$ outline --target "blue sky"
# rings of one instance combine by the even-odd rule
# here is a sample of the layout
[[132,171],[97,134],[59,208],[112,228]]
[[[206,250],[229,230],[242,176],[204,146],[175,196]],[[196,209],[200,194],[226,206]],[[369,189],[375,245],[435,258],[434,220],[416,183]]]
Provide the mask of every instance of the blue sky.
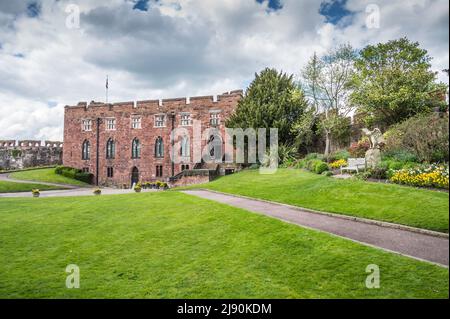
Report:
[[[369,29],[366,24],[368,6],[373,0],[106,0],[0,0],[0,127],[8,129],[1,131],[0,138],[35,138],[56,140],[62,138],[64,104],[72,105],[82,101],[103,101],[105,97],[105,77],[109,75],[109,101],[128,101],[217,94],[236,89],[245,89],[259,71],[266,67],[272,67],[298,76],[302,68],[314,52],[321,53],[342,43],[349,43],[357,48],[406,36],[428,50],[433,59],[431,64],[441,80],[448,84],[448,77],[441,72],[449,64],[449,6],[447,0],[376,0],[380,14],[381,27]],[[75,5],[80,11],[79,28],[67,28],[68,5]]]

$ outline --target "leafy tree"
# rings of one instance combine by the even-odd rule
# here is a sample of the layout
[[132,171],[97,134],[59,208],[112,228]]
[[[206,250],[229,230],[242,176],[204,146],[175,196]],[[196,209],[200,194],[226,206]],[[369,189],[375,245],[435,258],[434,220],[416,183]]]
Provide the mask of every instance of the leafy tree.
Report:
[[[356,56],[353,48],[349,45],[342,45],[330,51],[320,58],[315,53],[306,66],[302,71],[302,81],[301,85],[305,91],[311,102],[313,111],[319,122],[318,126],[323,131],[325,138],[325,147],[324,156],[329,157],[331,142],[332,137],[339,138],[343,136],[345,129],[346,118],[352,110],[349,100],[349,83],[352,78],[354,61]],[[298,122],[296,127],[300,127],[302,123]]]
[[435,93],[445,89],[444,85],[435,83],[436,73],[431,71],[431,59],[426,50],[420,48],[418,42],[411,42],[406,38],[397,39],[375,45],[369,45],[363,49],[355,63],[356,71],[353,78],[351,100],[362,111],[367,113],[366,122],[383,127],[398,123],[416,114],[421,113],[441,105]]
[[269,135],[270,128],[278,128],[279,144],[291,145],[294,137],[291,131],[292,126],[304,112],[307,106],[303,93],[295,84],[292,75],[288,75],[273,69],[266,68],[259,74],[255,74],[255,78],[249,87],[245,95],[239,102],[235,112],[226,123],[227,127],[234,128],[252,128],[256,129],[261,128],[266,128]]

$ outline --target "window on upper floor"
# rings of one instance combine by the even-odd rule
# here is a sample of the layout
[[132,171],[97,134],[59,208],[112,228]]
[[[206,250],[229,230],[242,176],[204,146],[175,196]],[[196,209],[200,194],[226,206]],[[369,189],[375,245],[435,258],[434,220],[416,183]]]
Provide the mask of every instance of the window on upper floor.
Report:
[[211,112],[210,115],[210,125],[212,126],[216,126],[220,125],[220,112]]
[[131,127],[134,129],[141,129],[141,117],[137,116],[133,116],[131,119]]
[[158,114],[160,115],[155,115],[155,127],[165,127],[165,115],[163,114]]
[[189,113],[182,113],[181,116],[181,126],[190,126],[191,124],[191,117]]
[[110,118],[106,119],[106,129],[109,130],[115,130],[116,128],[116,120],[113,118]]
[[84,119],[83,121],[82,119],[82,130],[85,131],[92,131],[92,120],[88,119]]

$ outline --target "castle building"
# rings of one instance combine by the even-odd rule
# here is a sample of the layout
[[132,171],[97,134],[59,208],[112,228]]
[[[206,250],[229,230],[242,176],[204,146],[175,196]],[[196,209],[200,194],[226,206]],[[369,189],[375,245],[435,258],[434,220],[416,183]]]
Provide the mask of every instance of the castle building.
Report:
[[[201,163],[194,162],[193,149],[200,146],[193,144],[193,122],[201,123],[202,129],[215,128],[220,134],[201,141],[202,150],[208,143],[214,142],[220,149],[210,156],[223,154],[223,142],[220,136],[224,136],[225,122],[235,109],[243,94],[242,90],[237,90],[214,97],[210,96],[129,102],[109,104],[93,102],[89,103],[81,102],[74,106],[66,106],[64,116],[64,142],[63,165],[81,169],[94,175],[94,183],[107,186],[130,186],[138,182],[167,181],[185,171],[203,168]],[[180,139],[180,163],[174,163],[171,159],[175,141],[171,141],[171,132],[177,128],[184,128],[188,133]]]

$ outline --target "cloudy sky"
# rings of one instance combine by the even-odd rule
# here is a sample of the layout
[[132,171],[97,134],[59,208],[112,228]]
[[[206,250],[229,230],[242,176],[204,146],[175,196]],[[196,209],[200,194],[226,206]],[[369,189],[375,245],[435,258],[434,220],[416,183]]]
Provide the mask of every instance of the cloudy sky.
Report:
[[[215,94],[246,87],[254,77],[254,73],[266,67],[273,67],[296,75],[314,51],[320,53],[341,43],[350,43],[356,48],[405,36],[420,43],[433,57],[433,68],[436,72],[449,67],[449,6],[447,0],[251,0],[12,0],[0,0],[0,139],[13,138],[62,139],[64,105],[73,105],[80,101],[105,101],[105,76],[109,75],[109,100],[113,102]],[[379,11],[379,28],[373,23],[376,12],[371,4],[376,4]],[[448,83],[448,78],[440,71],[439,80]]]

